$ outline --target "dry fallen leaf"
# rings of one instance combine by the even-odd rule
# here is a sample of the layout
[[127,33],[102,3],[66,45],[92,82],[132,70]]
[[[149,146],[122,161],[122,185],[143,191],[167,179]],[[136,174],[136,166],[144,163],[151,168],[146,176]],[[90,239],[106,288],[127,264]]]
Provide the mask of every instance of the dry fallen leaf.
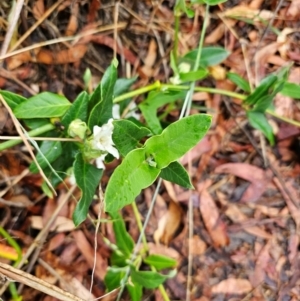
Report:
[[173,237],[179,226],[180,225],[183,214],[181,207],[175,202],[171,200],[170,201],[168,211],[162,216],[158,222],[158,227],[154,233],[154,240],[157,244],[162,243],[166,245],[168,245]]
[[250,282],[248,280],[244,279],[238,279],[230,278],[225,280],[224,280],[217,284],[213,286],[212,287],[211,292],[214,294],[244,294],[249,292],[252,290],[252,286]]
[[[214,201],[208,192],[205,188],[200,190],[200,201],[199,205],[201,214],[206,228],[210,235],[213,242],[216,247],[225,246],[229,243],[229,239],[226,230],[226,225],[221,219],[219,215],[218,209]],[[199,192],[199,186],[198,189]]]
[[252,183],[246,190],[243,195],[240,201],[243,202],[254,202],[258,200],[266,189],[268,184],[271,180],[272,173],[269,171],[265,171],[255,166],[245,163],[229,163],[218,166],[215,170],[216,173],[228,173],[239,177]]

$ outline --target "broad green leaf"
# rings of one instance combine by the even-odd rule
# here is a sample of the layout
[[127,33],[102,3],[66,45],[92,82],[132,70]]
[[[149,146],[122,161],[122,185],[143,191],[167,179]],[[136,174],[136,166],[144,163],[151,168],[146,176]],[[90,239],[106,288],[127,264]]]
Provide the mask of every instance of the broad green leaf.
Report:
[[272,103],[274,96],[275,95],[266,95],[259,99],[255,104],[252,111],[260,112],[264,113],[270,106]]
[[145,263],[151,266],[155,267],[155,269],[160,270],[168,268],[175,268],[177,264],[177,261],[169,257],[161,255],[157,255],[153,254],[154,255],[150,255],[143,260]]
[[102,176],[103,170],[99,169],[92,165],[84,161],[82,154],[78,153],[76,156],[76,159],[74,163],[74,173],[77,185],[80,189],[82,194],[80,199],[75,208],[73,215],[73,221],[76,226],[83,222],[86,218],[88,213],[89,207],[93,199],[94,194]]
[[121,286],[121,283],[126,274],[126,269],[122,268],[112,267],[108,267],[107,272],[105,276],[104,281],[105,285],[109,292]]
[[52,170],[48,167],[44,169],[44,172],[48,179],[55,188],[61,181],[61,177],[63,180],[66,176],[66,173],[69,168],[73,166],[74,160],[76,156],[79,151],[79,147],[77,144],[73,143],[62,143],[62,154],[51,164],[53,168],[60,177],[60,178],[55,175]]
[[[202,49],[200,63],[200,67],[205,68],[209,66],[217,65],[226,59],[230,54],[230,52],[225,49],[221,47],[203,47]],[[185,56],[181,59],[184,61],[188,61],[192,64],[194,64],[196,60],[198,49],[196,49],[191,51],[184,55]]]
[[248,111],[247,114],[248,119],[250,124],[256,129],[260,130],[267,138],[272,146],[275,142],[272,128],[267,119],[264,113],[252,111]]
[[89,109],[90,113],[88,121],[88,125],[91,130],[96,125],[100,126],[106,123],[112,116],[113,96],[114,88],[117,78],[117,68],[118,64],[117,60],[113,60],[111,64],[105,72],[102,79],[100,83],[91,96],[89,104]]
[[126,120],[116,120],[112,123],[114,124],[114,129],[113,133],[112,138],[115,144],[121,155],[125,157],[129,152],[136,148],[138,143],[139,143],[140,139],[152,133],[151,132],[150,130],[144,127],[138,127],[137,125],[130,121]]
[[285,85],[284,86],[280,93],[286,96],[296,99],[300,99],[300,85],[298,84],[287,82],[283,84]]
[[241,89],[246,92],[250,93],[251,92],[249,82],[247,81],[239,75],[235,73],[229,72],[227,74],[227,78],[235,84]]
[[145,119],[147,124],[154,134],[160,134],[162,131],[162,127],[159,120],[157,116],[157,109],[169,103],[173,102],[177,100],[184,99],[186,92],[184,91],[179,92],[177,91],[153,91],[148,94],[147,99],[142,102],[139,107]]
[[134,242],[132,238],[129,234],[126,228],[124,221],[119,213],[115,212],[111,212],[110,215],[113,220],[113,226],[116,242],[116,244],[120,252],[118,252],[114,251],[111,257],[111,264],[117,266],[125,266],[127,265],[126,260],[129,259],[132,253],[134,246]]
[[160,177],[168,181],[172,182],[181,186],[189,189],[193,189],[194,188],[190,180],[190,178],[186,170],[178,161],[175,161],[171,163],[166,167],[161,170]]
[[29,128],[32,129],[37,129],[50,123],[48,118],[35,118],[33,119],[28,119],[24,120],[25,125]]
[[172,162],[176,161],[199,142],[204,136],[208,130],[211,123],[211,116],[204,114],[198,114],[196,115],[191,115],[171,124],[159,135],[154,136],[148,139],[145,144],[144,147],[147,157],[153,159],[152,161],[157,164],[157,168],[162,169],[168,166]]
[[[44,159],[39,152],[36,157],[36,158],[41,168],[43,169],[48,166],[49,163],[51,163],[57,159],[62,153],[62,146],[60,141],[49,141],[45,140],[47,141],[43,141],[40,147],[40,151],[42,152],[45,157]],[[33,162],[32,162],[29,168],[32,173],[36,173],[39,171],[37,165]],[[47,161],[45,159],[46,157]]]
[[272,88],[277,81],[278,78],[273,73],[262,80],[259,86],[255,89],[253,93],[246,98],[244,102],[247,104],[252,105],[256,103],[256,102],[260,100],[260,98],[268,94],[270,88]]
[[128,204],[132,203],[137,195],[145,188],[152,184],[155,180],[160,172],[160,169],[156,168],[148,163],[146,159],[146,153],[145,149],[136,149],[127,154],[127,155],[121,164],[116,168],[109,181],[106,189],[104,201],[105,203],[105,212],[115,212],[119,210]]
[[140,301],[142,300],[142,296],[143,290],[142,292],[143,287],[137,283],[131,283],[133,282],[126,284],[126,287],[128,291],[130,296],[130,300],[133,301]]
[[16,106],[17,106],[21,103],[26,101],[27,99],[22,96],[19,95],[9,91],[6,91],[0,90],[0,93],[3,97],[11,109],[14,110]]
[[203,0],[204,2],[205,3],[212,6],[215,5],[226,2],[228,0]]
[[88,111],[87,113],[88,108],[89,96],[84,90],[83,92],[79,94],[69,109],[62,118],[61,122],[65,128],[67,130],[71,122],[76,119],[79,119],[85,122],[87,122],[87,117]]
[[192,71],[185,73],[179,73],[180,79],[182,82],[191,81],[196,81],[205,78],[209,74],[207,70],[205,69],[200,69],[196,71]]
[[172,270],[169,274],[165,275],[163,275],[159,273],[151,271],[136,271],[136,270],[132,268],[131,271],[131,279],[133,283],[137,283],[142,286],[146,288],[153,289],[157,287],[165,281],[166,279],[174,277],[176,274],[176,270]]
[[48,92],[44,92],[30,98],[26,101],[22,102],[14,108],[14,113],[17,118],[23,119],[40,118],[44,118],[59,117],[63,115],[67,111],[71,104],[64,96]]
[[137,79],[136,75],[135,77],[129,78],[121,78],[117,79],[114,88],[114,93],[113,91],[114,97],[116,97],[128,91],[133,84],[134,84]]

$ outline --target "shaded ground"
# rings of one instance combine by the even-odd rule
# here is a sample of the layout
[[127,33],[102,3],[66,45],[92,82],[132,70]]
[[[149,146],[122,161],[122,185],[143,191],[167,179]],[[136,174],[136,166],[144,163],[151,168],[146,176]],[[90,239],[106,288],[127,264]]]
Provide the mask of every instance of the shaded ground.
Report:
[[[276,134],[276,144],[271,148],[263,137],[249,125],[240,100],[206,93],[195,93],[194,98],[196,105],[192,112],[200,111],[199,106],[209,109],[213,116],[213,125],[209,133],[184,161],[189,171],[196,189],[190,192],[164,182],[146,233],[151,250],[178,259],[178,275],[167,281],[165,286],[172,300],[186,300],[187,290],[191,300],[298,300],[300,295],[299,270],[299,228],[300,224],[299,193],[299,148],[299,128],[274,118],[270,118]],[[64,1],[21,43],[19,39],[59,1],[30,1],[22,10],[18,33],[12,44],[17,49],[59,38],[82,34],[80,41],[66,41],[34,49],[6,58],[0,70],[0,87],[27,97],[35,92],[50,91],[63,94],[72,101],[84,87],[82,76],[89,67],[96,85],[113,57],[113,50],[117,51],[120,64],[119,77],[140,76],[134,87],[142,87],[156,80],[165,81],[171,74],[169,58],[174,32],[173,1],[121,1],[117,6],[110,1]],[[221,65],[211,68],[211,76],[199,85],[235,91],[236,87],[223,76],[228,71],[236,72],[256,85],[266,75],[279,69],[287,63],[293,61],[289,81],[300,84],[299,23],[300,1],[253,1],[230,1],[211,9],[211,18],[205,41],[205,45],[220,45],[232,53]],[[88,221],[75,230],[71,220],[74,202],[68,202],[59,215],[56,226],[39,237],[40,244],[35,245],[36,257],[31,258],[27,266],[34,275],[86,298],[90,285],[94,254],[94,227]],[[17,146],[0,154],[1,189],[0,210],[1,225],[19,242],[25,253],[57,206],[66,196],[66,189],[58,187],[58,198],[49,198],[40,192],[41,177],[27,172],[30,156],[22,146]],[[103,281],[106,268],[109,264],[110,250],[103,241],[103,235],[113,241],[112,229],[109,224],[102,223],[98,237],[97,266],[92,293],[96,298],[106,293]],[[204,9],[199,6],[195,20],[182,17],[179,51],[183,53],[197,47]],[[289,119],[299,121],[299,104],[291,98],[277,95],[275,101],[276,113]],[[6,109],[0,107],[1,136],[17,135]],[[141,214],[145,217],[155,186],[145,190],[137,201]],[[139,234],[130,206],[123,210],[129,232],[136,241]],[[0,4],[1,37],[7,33],[7,19],[10,9],[8,0]],[[50,300],[54,299],[25,286],[22,290],[23,300]],[[158,291],[146,291],[144,295],[152,300],[163,300]],[[104,187],[115,165],[111,164],[106,170],[103,182]],[[90,211],[91,216],[97,218],[99,206],[95,201]],[[179,109],[175,108],[166,118],[171,121],[177,118]],[[194,214],[188,214],[188,201],[191,196]],[[1,298],[8,300],[8,292]],[[79,190],[73,193],[79,199]],[[189,224],[193,230],[192,235],[188,229]],[[260,18],[252,21],[259,12]],[[160,220],[166,220],[165,227]],[[4,239],[0,244],[7,245]],[[114,296],[105,297],[112,300]]]

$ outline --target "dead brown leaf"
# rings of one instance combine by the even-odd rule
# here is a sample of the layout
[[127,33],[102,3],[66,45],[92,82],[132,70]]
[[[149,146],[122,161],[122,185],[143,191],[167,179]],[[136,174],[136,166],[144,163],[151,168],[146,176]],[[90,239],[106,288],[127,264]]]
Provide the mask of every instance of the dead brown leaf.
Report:
[[[77,231],[73,231],[72,234],[76,242],[78,249],[79,249],[86,260],[90,268],[92,269],[94,265],[94,250],[87,240],[83,232],[79,230]],[[107,263],[102,257],[99,253],[96,253],[96,261],[95,274],[99,279],[103,280],[106,274],[107,264]]]
[[168,245],[172,239],[179,226],[180,225],[183,213],[181,208],[177,203],[172,200],[170,200],[168,211],[159,219],[158,223],[158,227],[155,232],[154,235],[154,241],[158,244],[160,242],[166,245]]
[[234,175],[251,182],[251,185],[247,188],[242,197],[240,201],[243,202],[254,202],[258,200],[262,195],[271,179],[272,173],[269,171],[265,171],[255,166],[245,163],[228,163],[217,167],[215,170],[216,173],[228,173]]
[[224,280],[217,284],[212,287],[212,293],[215,294],[244,294],[249,292],[252,290],[252,286],[250,282],[249,281],[245,279],[240,279],[231,278]]
[[71,15],[69,21],[69,22],[65,31],[65,35],[67,36],[71,36],[75,34],[77,30],[78,26],[78,19],[79,7],[78,3],[76,3],[71,6]]
[[32,12],[35,19],[37,20],[42,17],[45,12],[45,9],[44,0],[37,0],[37,2],[36,0],[32,9]]
[[225,246],[229,243],[229,239],[226,230],[226,225],[221,219],[219,215],[218,209],[214,201],[211,196],[206,189],[201,189],[200,192],[198,186],[198,190],[200,193],[200,202],[199,206],[202,217],[207,230],[208,231],[213,242],[216,247]]

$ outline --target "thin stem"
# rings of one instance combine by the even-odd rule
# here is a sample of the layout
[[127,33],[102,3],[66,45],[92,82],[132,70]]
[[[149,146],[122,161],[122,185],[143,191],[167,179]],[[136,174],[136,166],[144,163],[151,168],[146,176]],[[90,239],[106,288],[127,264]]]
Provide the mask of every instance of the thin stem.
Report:
[[[137,206],[135,202],[133,202],[132,205],[133,210],[136,221],[139,229],[140,233],[142,233],[143,227],[140,217],[140,216]],[[147,252],[148,248],[147,240],[145,234],[144,232],[142,236],[143,246],[144,244],[144,248]]]
[[142,88],[134,90],[119,96],[115,98],[114,98],[113,102],[116,103],[120,102],[129,98],[140,95],[153,90],[157,89],[161,87],[161,85],[160,81],[156,81],[156,82],[152,84]]
[[300,127],[300,123],[294,120],[281,116],[274,112],[270,110],[266,110],[266,113],[280,120],[295,126]]
[[[55,129],[55,126],[51,124],[48,124],[28,132],[28,134],[31,138],[32,137],[38,136],[47,132],[51,130]],[[10,148],[21,143],[22,141],[22,139],[18,139],[16,140],[11,140],[4,142],[0,144],[0,151]]]
[[180,14],[176,13],[175,14],[175,28],[174,43],[173,51],[174,60],[177,67],[178,59],[178,53],[179,37]]

